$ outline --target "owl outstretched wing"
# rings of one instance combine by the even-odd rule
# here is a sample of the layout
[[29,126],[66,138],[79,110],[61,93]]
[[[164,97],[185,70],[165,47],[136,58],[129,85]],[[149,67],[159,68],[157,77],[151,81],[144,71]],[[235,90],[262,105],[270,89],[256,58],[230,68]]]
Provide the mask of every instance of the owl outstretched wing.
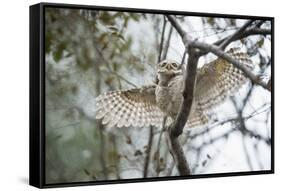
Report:
[[[221,58],[219,58],[205,65],[197,71],[197,77],[195,91],[194,95],[193,110],[188,119],[186,126],[190,128],[201,126],[208,124],[208,118],[206,114],[213,108],[217,106],[224,101],[227,97],[231,95],[245,83],[247,79],[241,70],[237,68],[232,64]],[[253,70],[253,64],[249,56],[245,53],[241,52],[239,48],[233,48],[226,52],[228,54],[245,65],[249,70]]]
[[[200,109],[204,110],[203,111],[211,109],[216,106],[220,103],[224,101],[226,97],[231,95],[241,87],[247,80],[247,79],[243,72],[232,64],[221,58],[218,58],[212,62],[204,65],[203,67],[199,69],[197,77],[195,92],[195,101]],[[239,48],[233,48],[226,52],[230,55],[230,56],[244,64],[249,70],[253,70],[253,62],[246,53],[241,52]]]
[[96,105],[97,109],[96,114],[96,118],[102,120],[102,124],[109,128],[114,127],[137,127],[150,126],[150,125],[159,127],[162,122],[164,114],[156,105],[155,92],[155,85],[145,86],[141,88],[132,89],[123,91],[113,91],[105,93],[101,95],[96,98]]

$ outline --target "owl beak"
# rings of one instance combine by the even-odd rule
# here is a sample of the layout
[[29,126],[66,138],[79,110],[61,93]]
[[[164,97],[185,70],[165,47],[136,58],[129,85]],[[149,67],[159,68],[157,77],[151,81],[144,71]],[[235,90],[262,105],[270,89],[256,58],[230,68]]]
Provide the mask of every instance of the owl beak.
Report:
[[169,64],[167,64],[167,70],[171,70],[172,68],[173,67]]

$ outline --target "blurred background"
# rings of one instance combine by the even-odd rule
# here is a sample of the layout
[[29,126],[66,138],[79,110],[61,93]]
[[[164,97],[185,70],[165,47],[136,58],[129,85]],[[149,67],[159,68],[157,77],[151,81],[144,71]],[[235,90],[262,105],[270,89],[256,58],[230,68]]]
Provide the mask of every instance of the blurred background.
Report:
[[[185,63],[187,56],[180,37],[163,15],[159,14],[148,14],[71,9],[46,8],[45,15],[46,100],[46,183],[55,183],[104,180],[167,176],[178,176],[177,170],[168,149],[165,138],[160,129],[152,128],[127,128],[105,129],[95,118],[95,98],[100,94],[110,90],[127,89],[149,84],[155,80],[155,67],[157,62],[165,58],[169,58]],[[206,128],[186,130],[181,137],[181,141],[193,174],[204,174],[228,172],[271,170],[271,93],[248,82],[238,92],[210,114],[211,124]],[[176,16],[184,28],[193,37],[208,43],[214,42],[225,37],[239,29],[247,20],[204,17]],[[254,74],[262,74],[266,81],[271,75],[271,36],[252,36],[232,43],[228,48],[238,46],[250,55],[255,64]],[[199,67],[215,59],[215,55],[209,54],[200,59]],[[270,22],[264,22],[260,27],[271,28]]]

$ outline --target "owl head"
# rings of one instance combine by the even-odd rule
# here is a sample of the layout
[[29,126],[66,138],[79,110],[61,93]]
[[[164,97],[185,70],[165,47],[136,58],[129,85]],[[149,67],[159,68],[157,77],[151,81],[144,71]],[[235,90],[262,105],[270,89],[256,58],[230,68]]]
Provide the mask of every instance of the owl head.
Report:
[[159,75],[162,76],[174,76],[178,74],[181,74],[182,72],[182,65],[177,62],[173,60],[165,60],[161,61],[161,62],[157,64],[157,73],[159,77]]

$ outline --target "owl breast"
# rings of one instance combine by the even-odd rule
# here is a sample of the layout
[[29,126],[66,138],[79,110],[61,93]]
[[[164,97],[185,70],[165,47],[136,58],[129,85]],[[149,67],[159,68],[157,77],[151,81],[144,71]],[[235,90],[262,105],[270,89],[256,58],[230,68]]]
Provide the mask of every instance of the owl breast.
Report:
[[179,108],[183,99],[182,97],[183,83],[183,75],[178,75],[180,76],[176,76],[169,80],[169,81],[166,86],[161,86],[161,80],[159,84],[156,88],[155,95],[156,93],[156,102],[158,107],[165,113],[174,119],[176,118]]

